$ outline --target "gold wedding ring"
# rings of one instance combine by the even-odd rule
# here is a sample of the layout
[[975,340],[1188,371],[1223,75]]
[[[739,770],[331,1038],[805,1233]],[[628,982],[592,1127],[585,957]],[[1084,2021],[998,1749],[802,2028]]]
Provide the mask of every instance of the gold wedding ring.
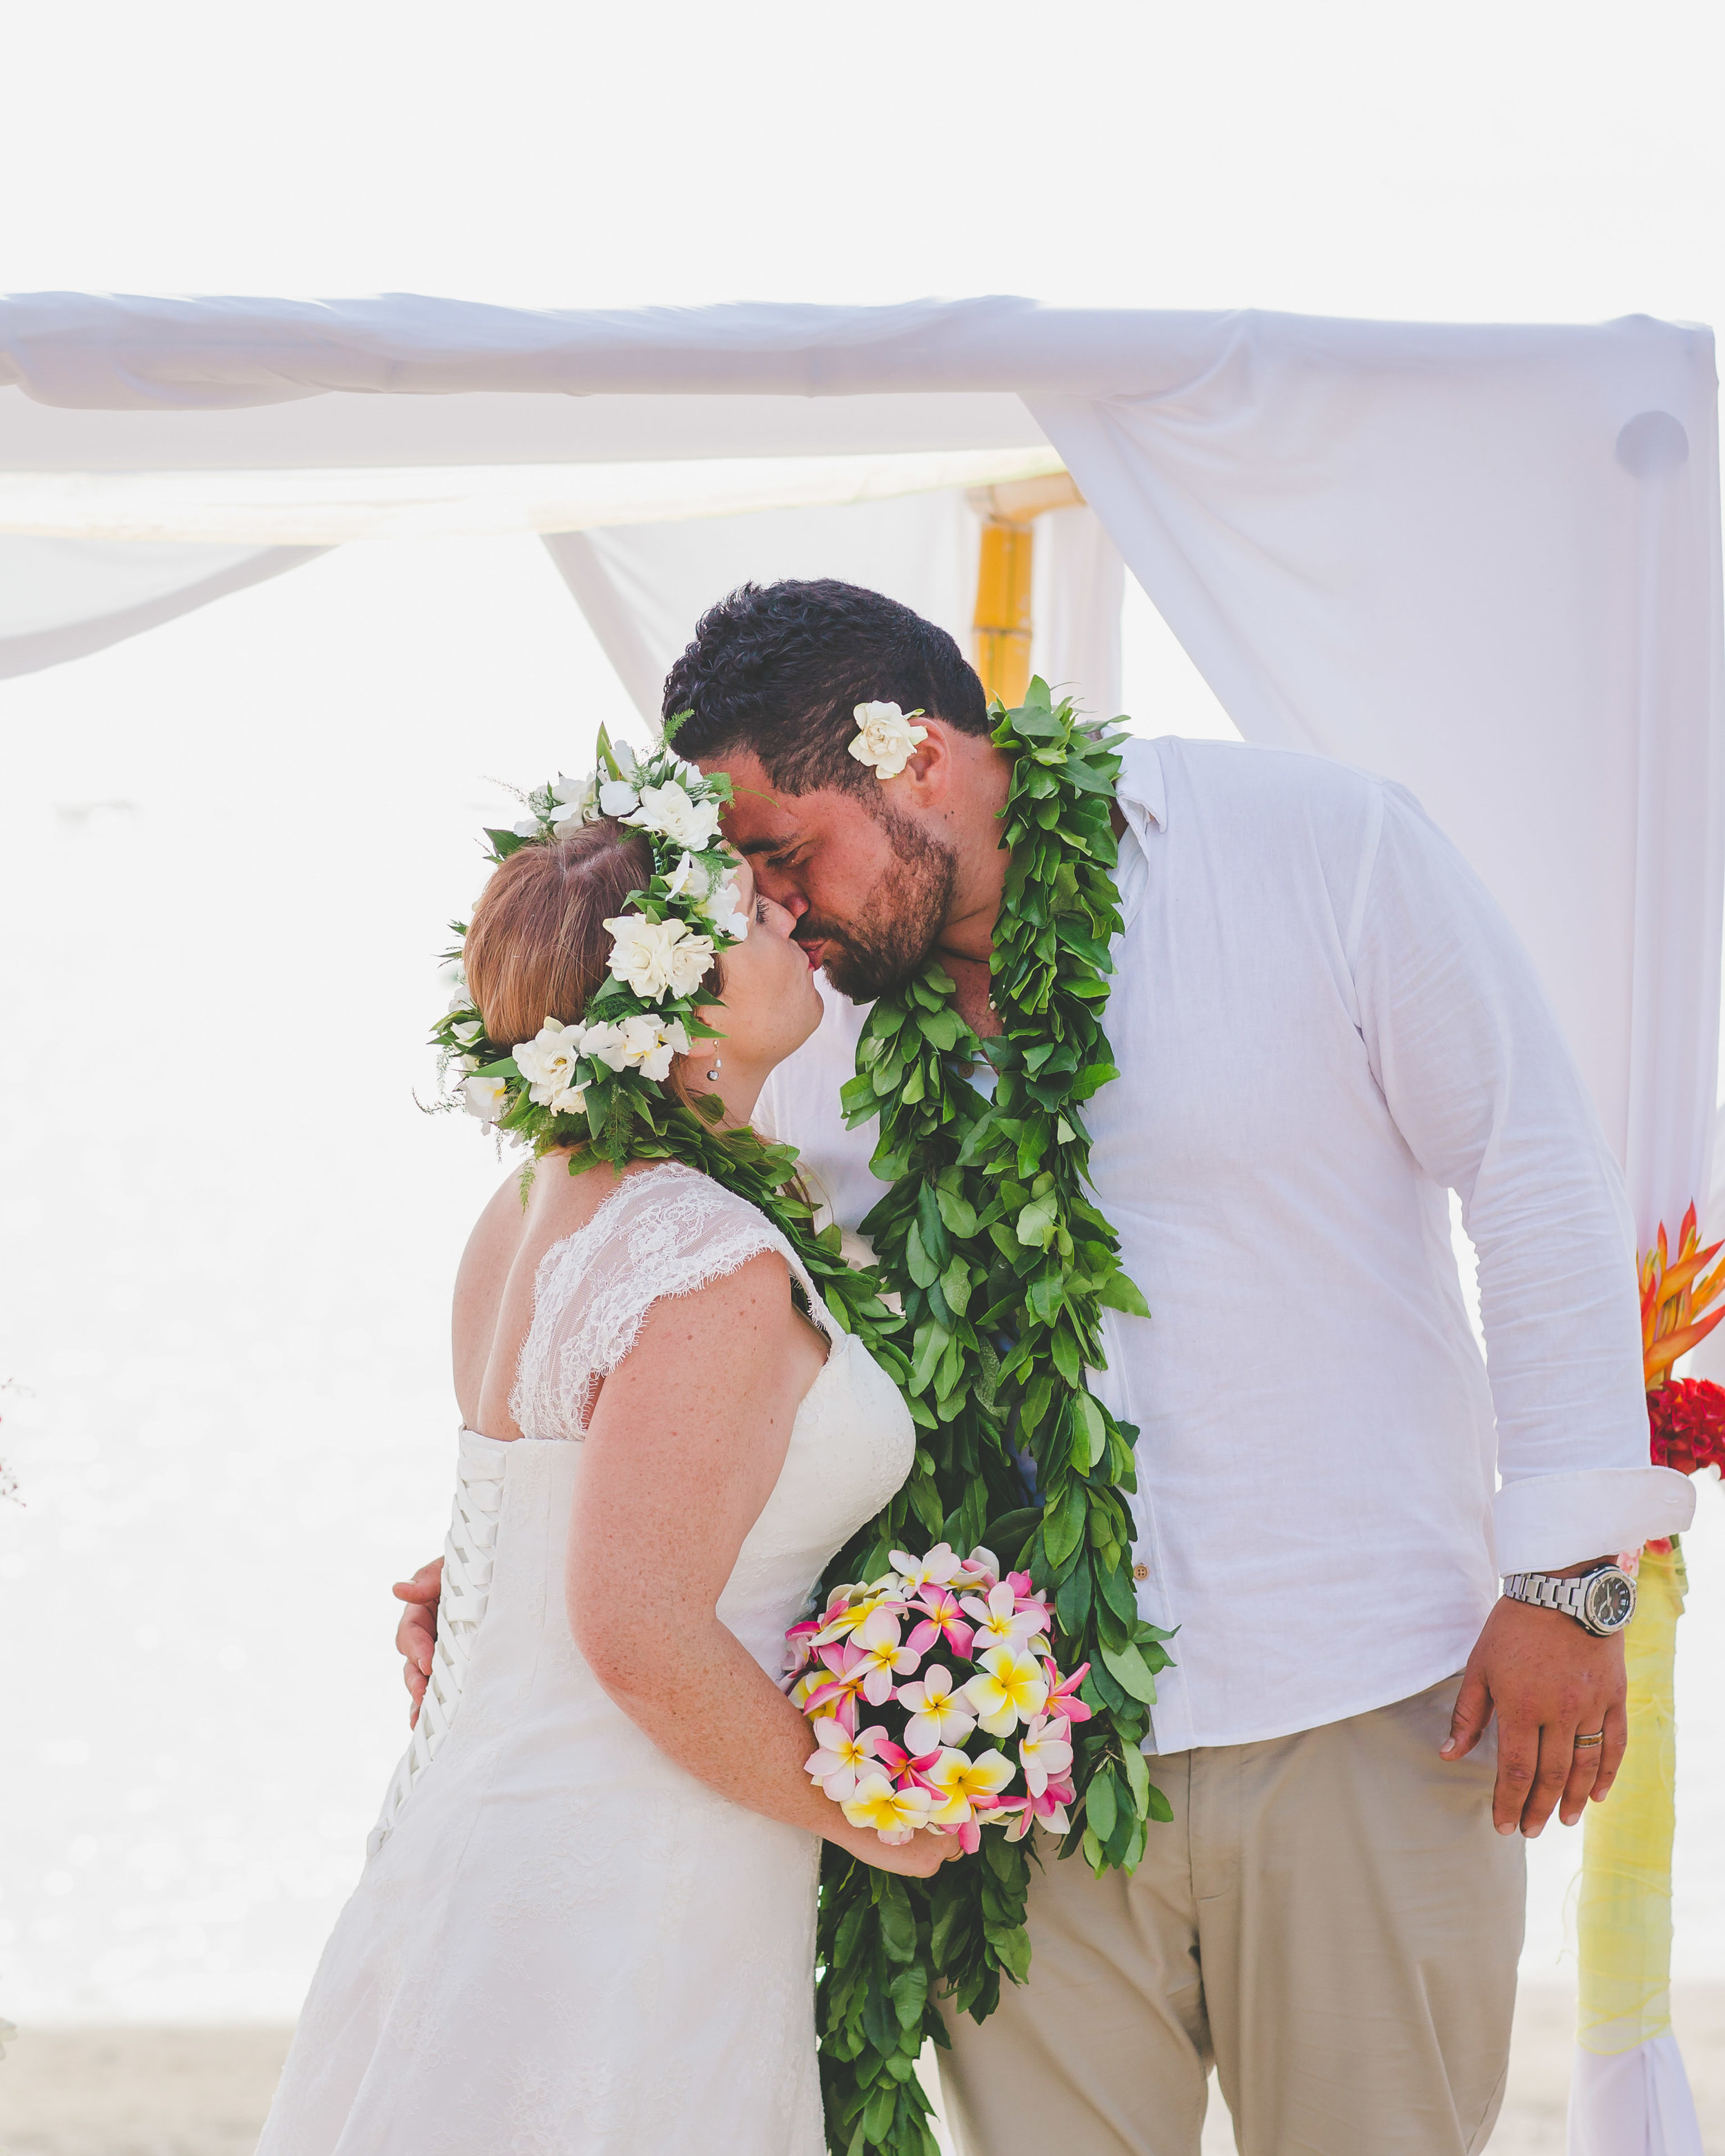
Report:
[[1603,1729],[1590,1735],[1579,1735],[1573,1739],[1573,1748],[1576,1749],[1591,1748],[1602,1745],[1604,1732]]

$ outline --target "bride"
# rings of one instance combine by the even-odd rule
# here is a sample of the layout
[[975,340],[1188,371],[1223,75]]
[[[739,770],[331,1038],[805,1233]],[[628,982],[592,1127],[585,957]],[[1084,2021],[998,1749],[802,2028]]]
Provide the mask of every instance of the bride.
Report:
[[885,1870],[927,1876],[958,1843],[923,1830],[893,1846],[847,1819],[808,1774],[809,1726],[775,1681],[785,1635],[834,1552],[894,1494],[912,1463],[912,1426],[894,1384],[855,1337],[835,1322],[788,1237],[749,1201],[689,1165],[582,1142],[619,1129],[646,1143],[670,1125],[759,1156],[746,1123],[768,1072],[814,1030],[822,1008],[789,914],[755,892],[748,866],[719,851],[714,783],[660,751],[662,785],[608,781],[602,817],[590,788],[547,789],[490,880],[465,937],[468,1008],[439,1029],[446,1045],[518,1043],[511,1066],[466,1077],[467,1105],[532,1139],[541,1155],[523,1204],[515,1173],[482,1212],[459,1269],[454,1308],[454,1379],[464,1426],[434,1666],[423,1712],[307,1999],[259,2156],[819,2156],[824,2144],[811,1995],[820,1837]]

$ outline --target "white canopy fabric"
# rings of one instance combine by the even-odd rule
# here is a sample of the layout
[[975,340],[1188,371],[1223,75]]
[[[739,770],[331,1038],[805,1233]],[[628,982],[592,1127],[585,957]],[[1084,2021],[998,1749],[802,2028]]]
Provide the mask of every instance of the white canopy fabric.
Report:
[[[798,508],[689,522],[665,522],[547,536],[545,543],[644,720],[657,728],[664,676],[702,609],[745,580],[826,575],[883,591],[912,605],[968,647],[976,591],[979,521],[962,492],[948,490],[842,509]],[[1047,680],[1070,685],[1086,710],[1111,717],[1119,710],[1123,563],[1097,518],[1084,506],[1049,511],[1037,521],[1032,662]]]
[[[536,314],[407,296],[338,303],[42,295],[0,302],[0,666],[55,635],[88,649],[141,624],[289,564],[286,550],[431,528],[539,530],[643,712],[699,608],[746,573],[861,574],[962,629],[962,488],[1055,450],[1090,505],[1048,520],[1044,660],[1103,711],[1116,696],[1122,557],[1247,738],[1335,754],[1408,783],[1471,859],[1532,948],[1626,1174],[1641,1240],[1707,1191],[1717,1075],[1725,787],[1717,389],[1711,333],[1636,318],[1581,329],[1371,325],[1271,316],[1062,311],[1006,298],[867,309],[777,306]],[[1649,2149],[1682,2144],[1663,2132],[1645,2094],[1636,2103]],[[1641,2062],[1656,2081],[1674,2071],[1675,2046]]]
[[[773,549],[773,520],[738,515],[751,501],[833,505],[834,459],[921,458],[937,485],[940,458],[1058,451],[1110,537],[1247,738],[1324,749],[1407,781],[1456,839],[1517,923],[1543,972],[1627,1174],[1642,1235],[1707,1187],[1717,1037],[1725,667],[1722,663],[1716,388],[1711,333],[1636,318],[1588,329],[1374,325],[1273,316],[1067,311],[1006,298],[867,309],[763,305],[584,313],[526,312],[412,297],[335,303],[44,295],[1,301],[0,503],[58,502],[53,536],[76,542],[75,495],[112,507],[123,478],[128,516],[215,500],[256,505],[258,474],[292,501],[302,542],[330,531],[391,471],[401,501],[447,500],[465,467],[472,507],[511,466],[536,494],[619,465],[580,547],[555,549],[639,702],[689,613]],[[626,532],[603,506],[654,495],[651,465],[670,525]],[[799,463],[827,492],[773,494]],[[685,514],[706,465],[708,529]],[[738,459],[789,460],[752,483]]]
[[[1461,843],[1519,922],[1564,1017],[1632,1184],[1642,1229],[1702,1189],[1709,1155],[1716,1005],[1722,699],[1715,382],[1710,333],[1634,319],[1592,330],[1445,327],[1056,310],[1006,299],[863,309],[754,306],[583,314],[531,313],[408,297],[337,304],[42,295],[1,304],[0,475],[14,503],[57,501],[54,536],[80,536],[67,506],[80,492],[110,515],[121,476],[131,517],[151,497],[184,508],[193,474],[224,475],[228,509],[266,472],[301,516],[349,509],[382,471],[422,502],[465,465],[482,493],[500,468],[940,454],[1055,445],[1121,552],[1247,737],[1324,748],[1406,778]],[[713,470],[712,509],[736,511],[742,474]],[[735,552],[735,526],[709,534],[714,562]],[[666,472],[660,501],[685,506],[688,480]]]

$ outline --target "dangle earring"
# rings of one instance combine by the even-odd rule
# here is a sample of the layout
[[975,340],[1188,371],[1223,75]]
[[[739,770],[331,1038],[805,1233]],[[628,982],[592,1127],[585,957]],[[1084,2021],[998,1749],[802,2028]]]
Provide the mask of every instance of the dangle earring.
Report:
[[716,1056],[714,1065],[706,1072],[706,1076],[710,1082],[718,1079],[722,1065],[722,1057]]

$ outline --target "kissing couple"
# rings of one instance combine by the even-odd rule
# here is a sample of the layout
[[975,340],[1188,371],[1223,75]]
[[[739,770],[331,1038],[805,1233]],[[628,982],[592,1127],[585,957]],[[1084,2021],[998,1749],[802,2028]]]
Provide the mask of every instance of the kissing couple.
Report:
[[[1502,2101],[1524,1905],[1524,1840],[1606,1793],[1625,1745],[1622,1553],[1687,1524],[1688,1481],[1649,1464],[1632,1233],[1617,1171],[1527,956],[1477,878],[1404,789],[1315,756],[1231,744],[1119,738],[1046,696],[993,711],[952,639],[896,602],[839,583],[745,586],[709,611],[665,682],[666,744],[531,793],[465,930],[456,1003],[436,1029],[465,1105],[531,1150],[479,1217],[454,1285],[459,1483],[445,1558],[397,1591],[416,1724],[357,1887],[321,1961],[261,2146],[266,2156],[925,2156],[935,2148],[916,2061],[934,2042],[945,2116],[963,2156],[1196,2156],[1213,2064],[1245,2156],[1459,2156],[1484,2145]],[[1478,1250],[1490,1376],[1472,1338],[1450,1249],[1450,1192]],[[848,1266],[839,1246],[867,1217],[881,1270]],[[903,1747],[869,1717],[911,1712]]]

